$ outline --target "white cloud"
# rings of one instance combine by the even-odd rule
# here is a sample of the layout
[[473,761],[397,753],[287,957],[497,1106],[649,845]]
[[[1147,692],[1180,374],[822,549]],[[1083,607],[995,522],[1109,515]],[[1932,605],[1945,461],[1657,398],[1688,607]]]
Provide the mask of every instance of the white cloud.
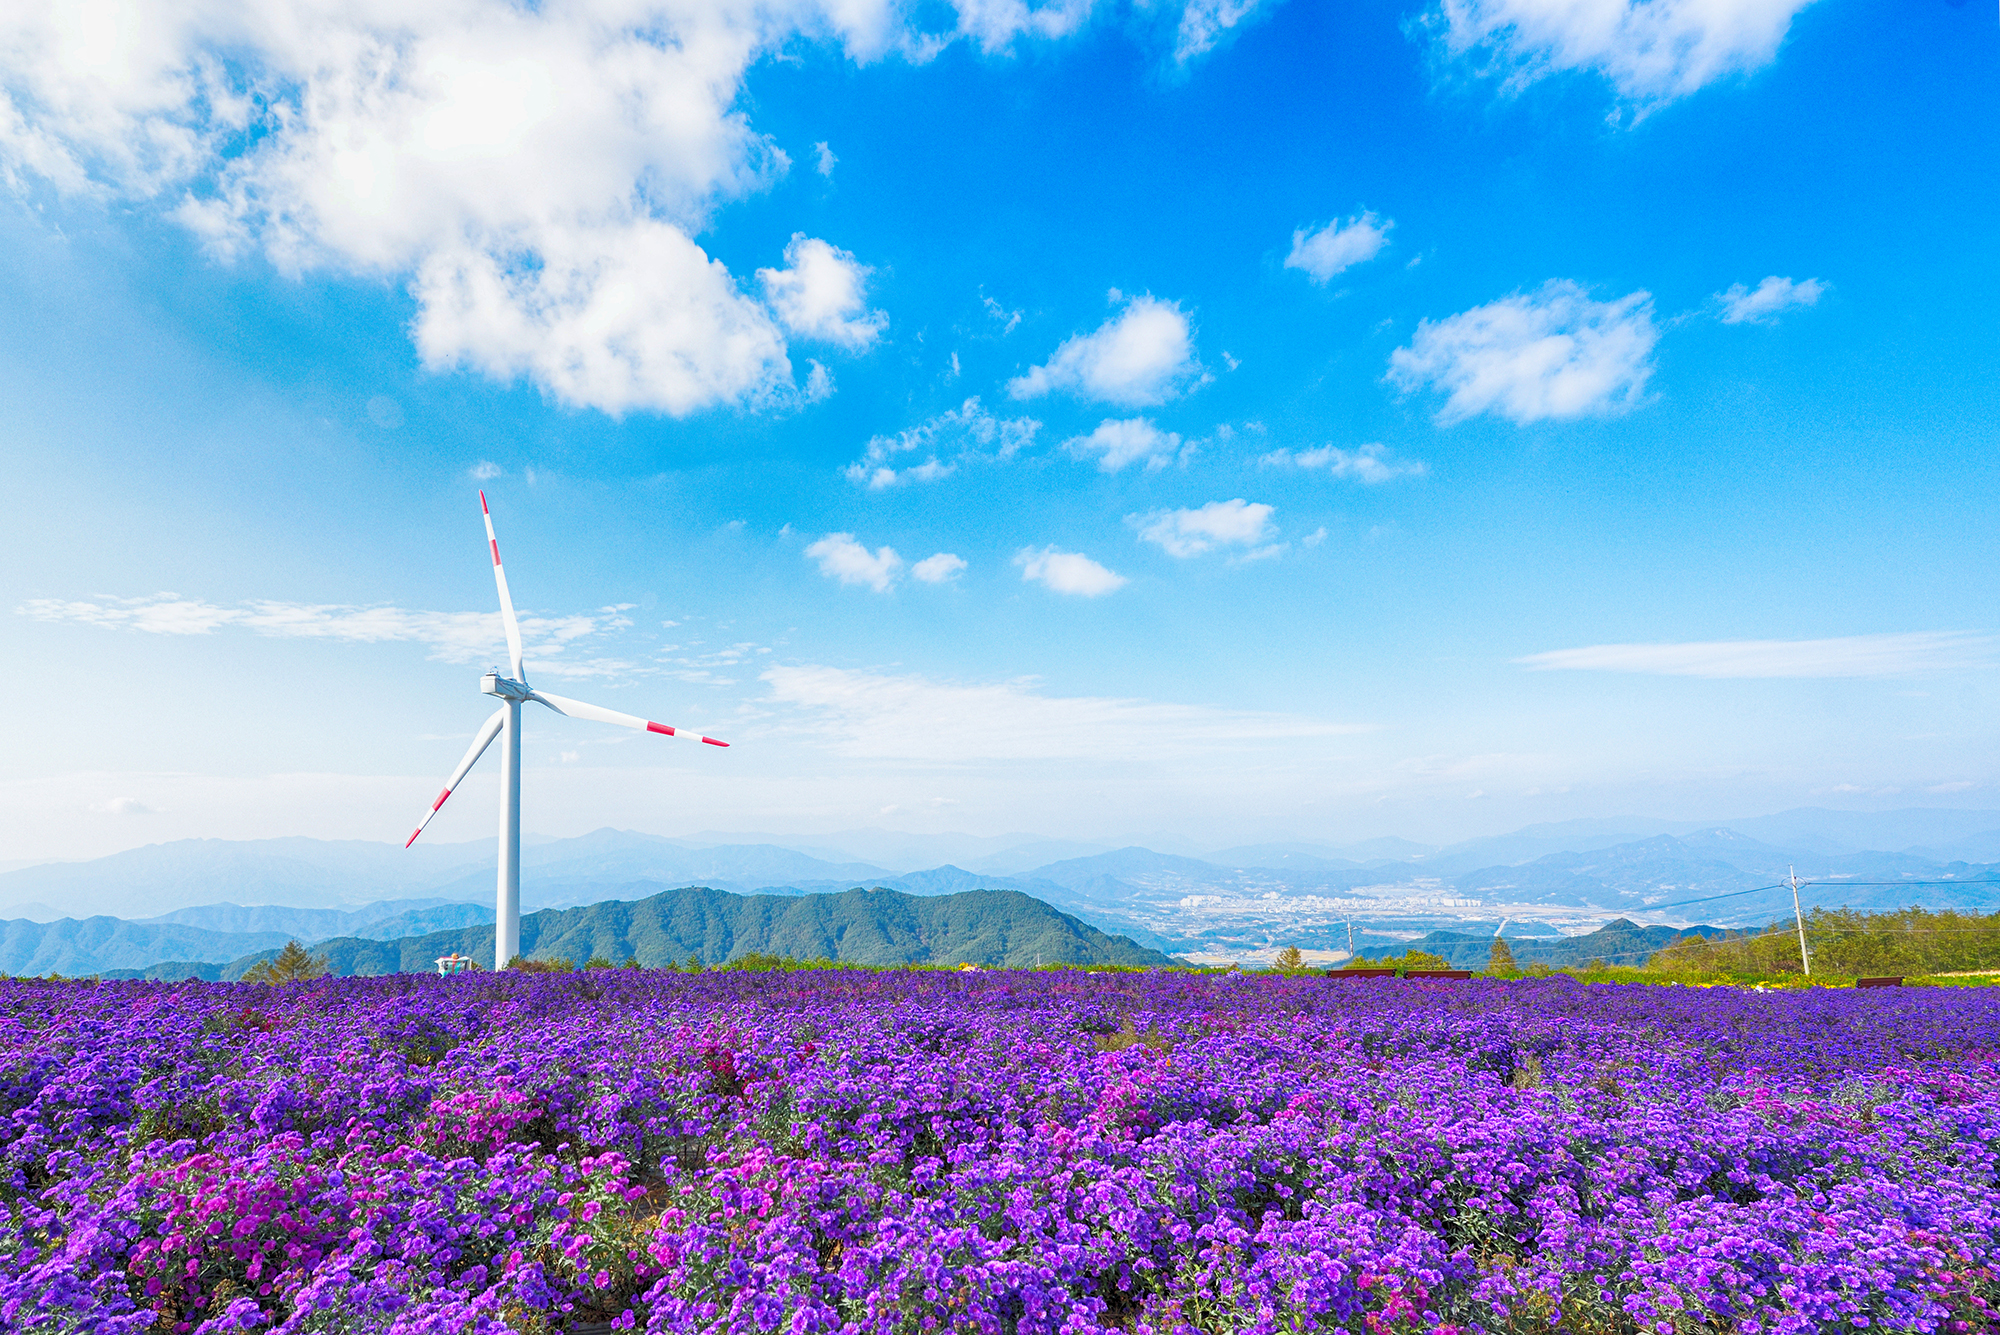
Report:
[[461,241],[439,242],[418,259],[412,287],[420,305],[412,335],[427,367],[434,370],[467,368],[507,383],[525,376],[563,403],[617,414],[652,410],[678,416],[721,402],[773,403],[789,397],[792,373],[783,338],[766,309],[742,295],[721,262],[712,260],[676,226],[649,217],[609,224],[539,226],[532,243],[507,250]]
[[757,272],[769,302],[787,329],[799,337],[824,340],[858,352],[872,345],[889,319],[883,311],[866,309],[865,280],[872,270],[858,263],[852,254],[795,232],[783,253],[788,269],[761,269]]
[[981,760],[1159,760],[1170,756],[1260,749],[1276,743],[1349,735],[1370,729],[1283,714],[1225,710],[1119,698],[1045,696],[1037,693],[1032,678],[996,683],[941,682],[914,675],[893,675],[812,665],[774,667],[762,674],[775,702],[792,713],[776,730],[805,735],[850,757],[928,761],[954,765]]
[[96,813],[122,816],[133,815],[153,815],[159,812],[136,797],[122,796],[91,804],[90,810]]
[[471,477],[480,481],[490,480],[503,475],[503,470],[496,464],[490,461],[482,461],[469,471]]
[[1051,546],[1040,549],[1024,548],[1015,556],[1015,564],[1023,569],[1023,582],[1038,582],[1055,592],[1092,598],[1102,596],[1122,587],[1129,581],[1083,554],[1063,552]]
[[912,575],[920,581],[933,584],[948,582],[967,568],[967,562],[954,554],[941,552],[915,563],[911,569]]
[[2000,641],[1989,635],[1951,632],[1877,634],[1814,640],[1759,640],[1650,644],[1611,644],[1533,654],[1513,661],[1535,670],[1580,670],[1714,678],[1861,678],[1894,677],[1985,668],[2000,662]]
[[1452,57],[1482,56],[1487,70],[1517,88],[1556,72],[1590,70],[1608,79],[1621,96],[1643,108],[1686,95],[1718,79],[1754,71],[1773,60],[1794,16],[1811,0],[1444,0],[1430,15],[1431,27],[1442,32],[1444,48]]
[[1024,311],[1017,309],[1009,310],[992,297],[982,293],[981,300],[989,316],[1002,324],[1002,336],[1010,334],[1018,327],[1024,317]]
[[1140,538],[1157,545],[1174,557],[1190,558],[1222,546],[1255,547],[1268,541],[1272,534],[1270,518],[1275,508],[1268,504],[1252,503],[1240,498],[1210,503],[1196,509],[1165,510],[1127,517],[1138,529]]
[[1174,53],[1175,60],[1183,64],[1211,50],[1236,27],[1257,14],[1263,0],[1190,0],[1183,9],[1177,32]]
[[1719,317],[1724,323],[1775,323],[1777,314],[1792,306],[1813,306],[1830,285],[1816,279],[1796,281],[1773,274],[1764,278],[1754,290],[1737,283],[1713,298],[1721,310]]
[[1423,476],[1429,469],[1422,461],[1392,459],[1384,446],[1378,443],[1368,443],[1349,451],[1330,445],[1299,451],[1275,450],[1260,457],[1259,462],[1266,466],[1293,467],[1314,471],[1323,470],[1335,478],[1352,479],[1368,484],[1379,484],[1402,476]]
[[[267,600],[221,605],[170,593],[137,598],[98,597],[84,600],[36,599],[16,610],[37,620],[74,623],[157,634],[203,635],[230,628],[281,638],[320,639],[355,643],[413,642],[426,645],[433,660],[464,664],[505,662],[507,646],[499,612],[450,613],[377,606],[326,605]],[[616,676],[640,671],[631,663],[617,659],[573,657],[572,651],[599,637],[630,627],[622,605],[579,616],[549,617],[521,611],[519,618],[527,664],[534,674],[573,678]]]
[[823,575],[837,580],[844,585],[866,584],[877,592],[887,591],[895,581],[904,565],[902,559],[891,547],[883,546],[872,554],[849,533],[831,533],[806,548],[804,553],[807,558],[816,560]]
[[1391,354],[1389,378],[1407,391],[1429,386],[1449,393],[1436,420],[1445,425],[1488,411],[1518,423],[1620,413],[1638,404],[1654,368],[1650,359],[1658,337],[1650,294],[1641,290],[1613,301],[1595,302],[1581,285],[1565,280],[1551,280],[1535,293],[1516,294],[1438,321],[1422,320],[1410,345]]
[[[1157,404],[1178,395],[1201,371],[1194,353],[1189,320],[1178,304],[1140,295],[1125,301],[1122,310],[1089,335],[1076,335],[1063,342],[1048,362],[1009,382],[1009,392],[1018,399],[1037,397],[1056,390],[1070,390],[1082,397],[1127,406]],[[1113,302],[1123,299],[1114,289]]]
[[1149,471],[1166,467],[1182,449],[1181,437],[1175,433],[1161,431],[1148,419],[1142,417],[1122,420],[1106,420],[1087,436],[1078,436],[1063,443],[1070,453],[1079,458],[1096,456],[1100,470],[1107,473],[1117,472],[1129,464],[1143,460]]
[[815,168],[822,177],[831,177],[838,159],[825,140],[814,143]]
[[[742,91],[748,69],[774,52],[817,41],[861,63],[899,52],[921,62],[961,38],[995,52],[1018,40],[1074,33],[1089,17],[1088,1],[954,0],[950,27],[919,32],[911,9],[892,0],[782,0],[763,6],[698,0],[445,0],[410,6],[375,0],[129,0],[112,6],[9,4],[0,15],[0,178],[113,208],[136,207],[173,217],[223,259],[259,253],[287,275],[323,272],[408,282],[418,305],[411,329],[426,366],[531,381],[561,402],[606,410],[684,414],[717,404],[791,404],[799,395],[777,318],[694,241],[720,206],[764,189],[790,169],[787,156],[753,126]],[[873,338],[874,316],[821,302],[817,279],[796,278],[783,285],[780,315],[851,347]]]
[[1324,284],[1346,269],[1374,258],[1388,243],[1388,232],[1394,225],[1393,221],[1379,219],[1373,212],[1365,211],[1355,217],[1336,221],[1316,230],[1302,229],[1294,231],[1291,251],[1284,263],[1285,267],[1303,270],[1318,284]]
[[[878,490],[906,480],[934,481],[951,474],[960,463],[973,460],[1006,461],[1033,440],[1043,424],[1032,418],[1000,419],[984,408],[977,396],[966,399],[959,408],[947,411],[901,433],[871,437],[862,458],[846,467],[843,474],[851,481]],[[924,463],[898,471],[893,465],[898,455],[921,454],[928,456]]]

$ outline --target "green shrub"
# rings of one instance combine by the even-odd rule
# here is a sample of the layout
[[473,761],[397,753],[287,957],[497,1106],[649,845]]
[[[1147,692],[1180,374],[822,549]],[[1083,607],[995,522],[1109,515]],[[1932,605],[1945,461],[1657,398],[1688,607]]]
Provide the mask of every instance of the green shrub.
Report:
[[273,958],[252,966],[242,976],[243,982],[278,985],[325,976],[329,967],[325,958],[308,952],[297,940],[292,940]]

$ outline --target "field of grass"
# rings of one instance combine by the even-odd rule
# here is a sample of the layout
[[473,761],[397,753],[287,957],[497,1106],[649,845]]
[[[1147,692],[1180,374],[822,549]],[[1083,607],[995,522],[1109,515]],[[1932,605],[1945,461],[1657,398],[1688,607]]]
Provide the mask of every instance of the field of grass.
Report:
[[1994,1334],[2000,1295],[2000,991],[1955,987],[1870,990],[1591,986],[1567,977],[1449,983],[1252,974],[770,970],[700,973],[628,970],[330,979],[278,985],[0,981],[0,1331],[559,1332],[592,1322],[671,1332],[1336,1332],[1765,1333],[1876,1329]]

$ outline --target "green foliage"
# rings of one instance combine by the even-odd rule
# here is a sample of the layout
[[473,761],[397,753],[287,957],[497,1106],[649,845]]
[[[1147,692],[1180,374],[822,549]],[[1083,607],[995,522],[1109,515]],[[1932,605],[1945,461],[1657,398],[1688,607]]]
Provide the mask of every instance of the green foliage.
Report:
[[1496,935],[1490,948],[1487,969],[1489,974],[1499,977],[1512,977],[1518,974],[1518,967],[1509,943],[1503,938]]
[[[1806,941],[1814,978],[1847,979],[1862,976],[1951,974],[2000,969],[2000,912],[1987,915],[1913,908],[1881,913],[1819,908],[1805,916]],[[1758,931],[1734,932],[1712,938],[1686,937],[1661,950],[1647,961],[1647,971],[1692,979],[1726,981],[1782,980],[1803,973],[1795,923],[1783,920]]]
[[733,971],[756,972],[816,970],[865,969],[869,967],[822,957],[810,959],[795,959],[767,953],[748,952],[729,961],[722,968]]
[[1411,949],[1401,956],[1390,956],[1378,958],[1358,959],[1353,963],[1358,967],[1370,967],[1375,968],[1392,967],[1401,972],[1411,970],[1449,969],[1453,966],[1445,958],[1417,949]]
[[582,967],[587,970],[610,969],[614,967],[613,962],[607,957],[597,954],[593,954],[586,961]]
[[1272,965],[1278,972],[1292,976],[1304,973],[1307,967],[1303,954],[1297,946],[1287,946],[1277,954]]
[[321,977],[329,971],[325,957],[308,952],[298,941],[292,940],[273,958],[253,966],[242,975],[243,982],[279,985]]
[[741,955],[727,962],[724,967],[730,970],[748,972],[766,972],[782,970],[788,962],[785,958],[771,954],[752,951]]
[[518,953],[508,961],[508,970],[529,973],[569,973],[576,971],[576,965],[569,960],[558,958],[530,958]]

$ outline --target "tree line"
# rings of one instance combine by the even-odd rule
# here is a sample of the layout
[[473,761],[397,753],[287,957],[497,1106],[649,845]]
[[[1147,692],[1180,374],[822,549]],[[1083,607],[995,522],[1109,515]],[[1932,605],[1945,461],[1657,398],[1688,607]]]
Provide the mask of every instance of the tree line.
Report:
[[[1815,908],[1804,916],[1805,949],[1814,973],[1841,976],[1935,975],[2000,969],[2000,911],[1992,914],[1913,908],[1874,913],[1845,908]],[[1803,973],[1796,922],[1779,920],[1763,928],[1713,936],[1681,938],[1647,960],[1647,971],[1712,975],[1768,976]]]

